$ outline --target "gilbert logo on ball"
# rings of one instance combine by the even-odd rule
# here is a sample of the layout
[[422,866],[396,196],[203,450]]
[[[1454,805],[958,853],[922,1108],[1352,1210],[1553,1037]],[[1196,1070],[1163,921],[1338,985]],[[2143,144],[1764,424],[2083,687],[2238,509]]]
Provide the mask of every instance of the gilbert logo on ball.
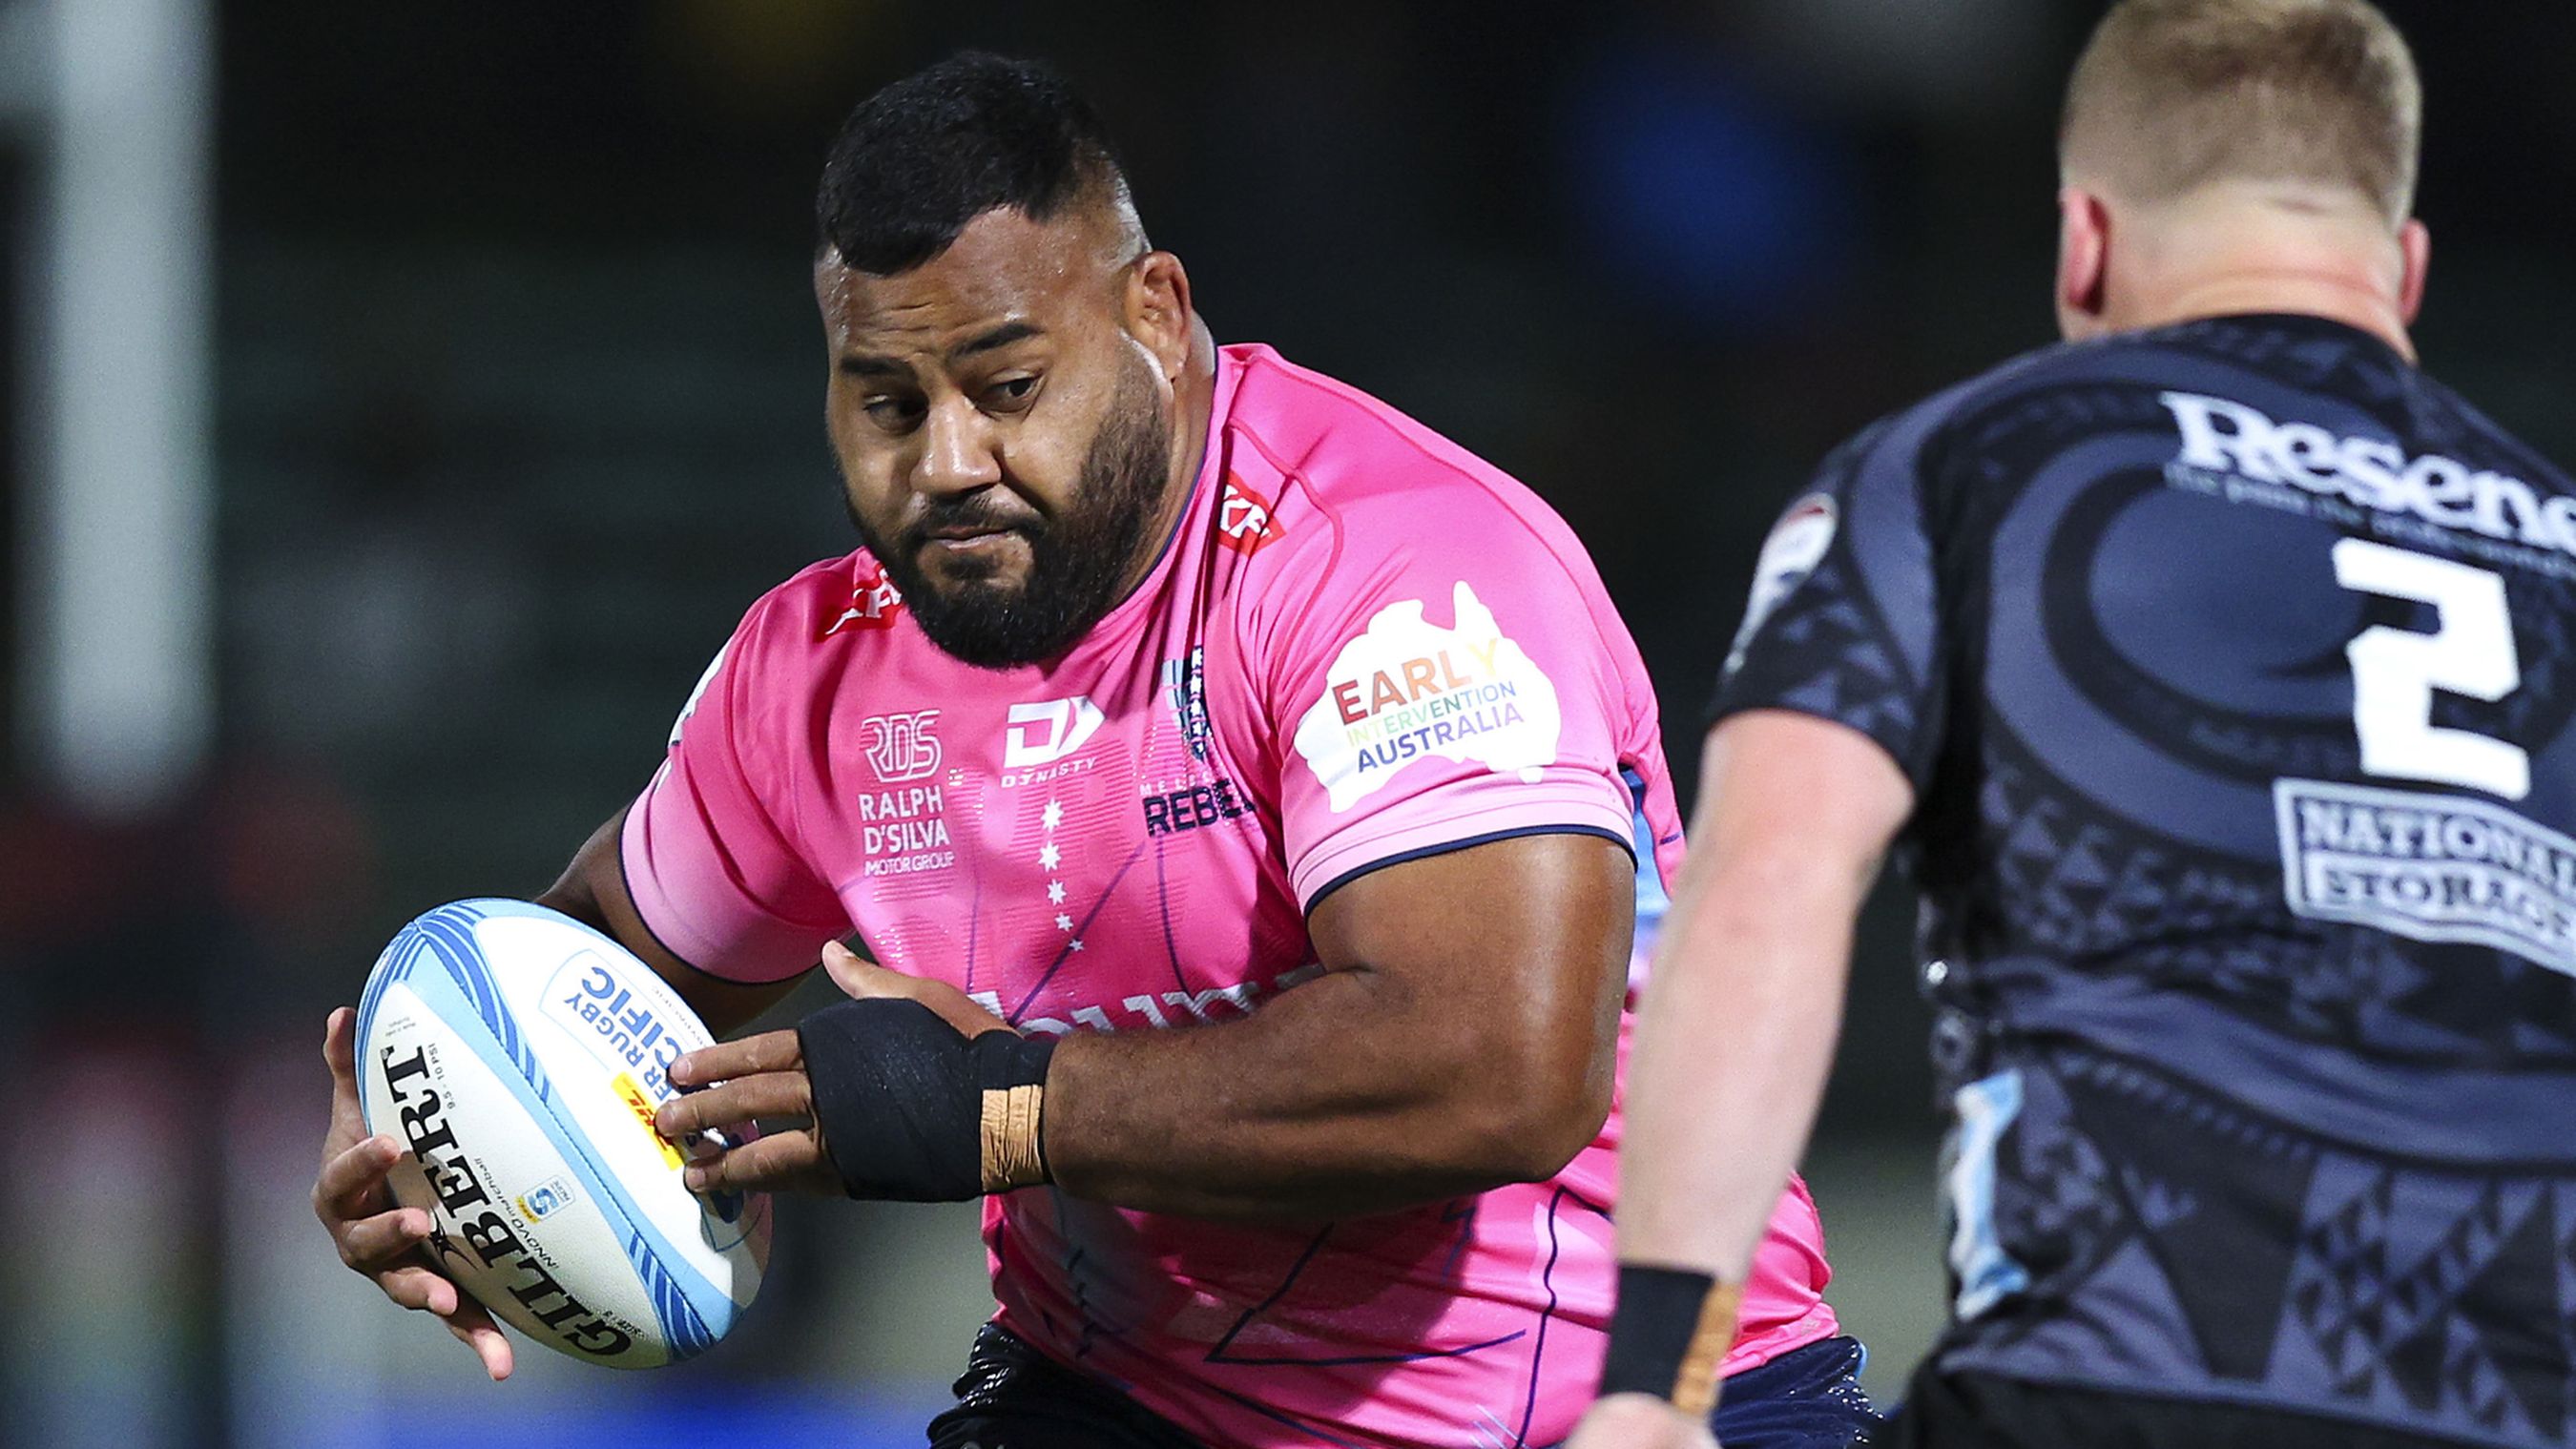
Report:
[[472,900],[439,907],[407,925],[378,959],[359,1006],[358,1038],[362,1107],[369,1131],[394,1134],[409,1149],[390,1174],[396,1201],[432,1214],[430,1251],[440,1267],[506,1323],[534,1340],[588,1361],[632,1369],[694,1357],[725,1335],[754,1296],[767,1258],[768,1204],[765,1196],[701,1201],[682,1186],[683,1153],[650,1127],[652,1111],[673,1094],[666,1069],[681,1053],[712,1043],[703,1025],[649,967],[607,937],[554,911],[515,900]]

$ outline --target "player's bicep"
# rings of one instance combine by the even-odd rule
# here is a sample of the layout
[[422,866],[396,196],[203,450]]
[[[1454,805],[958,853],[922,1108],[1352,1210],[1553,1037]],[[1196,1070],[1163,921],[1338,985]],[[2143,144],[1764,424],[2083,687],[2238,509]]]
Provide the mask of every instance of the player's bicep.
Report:
[[1575,1148],[1597,1131],[1609,1101],[1634,921],[1635,865],[1622,846],[1590,834],[1542,832],[1387,865],[1350,881],[1317,904],[1308,927],[1319,961],[1329,970],[1362,970],[1382,978],[1383,996],[1407,1016],[1406,1057],[1468,1090],[1490,1086],[1500,1112],[1533,1112],[1532,1130],[1561,1126]]
[[1703,758],[1701,795],[1693,820],[1688,885],[1725,890],[1728,895],[1780,912],[1858,907],[1888,849],[1913,812],[1917,794],[1906,770],[1882,740],[1864,731],[1814,714],[1782,709],[1757,709],[1727,717],[1709,733]]
[[1541,832],[1397,863],[1359,876],[1318,903],[1308,923],[1319,962],[1328,969],[1359,967],[1406,976],[1437,993],[1512,996],[1528,994],[1560,1001],[1590,1000],[1595,977],[1622,979],[1633,930],[1635,867],[1626,849],[1595,835]]
[[801,974],[775,981],[747,984],[717,978],[675,955],[648,928],[634,904],[618,854],[628,812],[621,811],[589,836],[557,882],[535,902],[563,912],[605,933],[654,969],[682,998],[716,1035],[725,1036],[756,1018],[791,992],[801,979]]

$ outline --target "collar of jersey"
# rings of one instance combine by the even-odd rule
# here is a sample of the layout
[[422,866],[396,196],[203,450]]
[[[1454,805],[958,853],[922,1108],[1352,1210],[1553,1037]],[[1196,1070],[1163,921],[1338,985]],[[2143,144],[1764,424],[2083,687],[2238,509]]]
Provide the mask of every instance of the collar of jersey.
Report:
[[2338,319],[2307,312],[2251,312],[2226,314],[2204,320],[2269,327],[2277,330],[2312,333],[2357,341],[2382,354],[2402,362],[2404,356],[2384,338],[2368,330]]

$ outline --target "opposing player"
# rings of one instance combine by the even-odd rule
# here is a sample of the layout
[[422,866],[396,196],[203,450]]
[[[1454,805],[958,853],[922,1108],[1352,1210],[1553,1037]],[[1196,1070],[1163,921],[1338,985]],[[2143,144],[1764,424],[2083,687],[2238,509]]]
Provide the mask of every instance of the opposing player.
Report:
[[[1597,1373],[1610,1298],[1615,1107],[1633,929],[1650,924],[1681,839],[1641,662],[1574,536],[1520,485],[1385,406],[1255,346],[1215,347],[1177,259],[1150,246],[1093,114],[1043,70],[967,55],[889,87],[858,108],[828,160],[814,279],[829,348],[828,425],[865,550],[803,571],[755,605],[681,714],[664,768],[544,900],[616,933],[726,1030],[778,998],[821,954],[853,997],[800,1025],[681,1058],[671,1136],[763,1116],[810,1120],[689,1169],[693,1187],[807,1187],[886,1199],[984,1199],[998,1310],[932,1439],[941,1445],[1549,1444],[1568,1433]],[[1778,1191],[1742,1325],[1721,1356],[1756,1444],[1845,1444],[1861,1429],[1851,1341],[1835,1337],[1818,1226],[1802,1187]],[[381,1201],[390,1140],[359,1140],[345,1016],[329,1032],[341,1104],[316,1196],[346,1255],[402,1303],[442,1315],[502,1374],[509,1345],[413,1252],[428,1224]]]
[[1947,1169],[1956,1314],[1890,1435],[1923,1446],[2569,1444],[2576,1372],[2576,664],[2576,494],[2563,474],[2416,369],[2408,333],[2426,278],[2427,233],[2410,219],[2421,102],[2411,56],[2381,13],[2359,0],[2129,0],[2110,11],[2075,73],[2064,120],[2060,315],[2073,345],[2023,359],[1869,430],[1837,454],[1780,523],[1719,697],[1695,839],[1645,1004],[1618,1233],[1623,1281],[1604,1400],[1577,1441],[1588,1449],[1690,1441],[1697,1425],[1665,1407],[1696,1334],[1716,1334],[1813,1119],[1839,1015],[1855,908],[1891,843],[1910,853],[1927,902],[1925,952],[1957,1114]]

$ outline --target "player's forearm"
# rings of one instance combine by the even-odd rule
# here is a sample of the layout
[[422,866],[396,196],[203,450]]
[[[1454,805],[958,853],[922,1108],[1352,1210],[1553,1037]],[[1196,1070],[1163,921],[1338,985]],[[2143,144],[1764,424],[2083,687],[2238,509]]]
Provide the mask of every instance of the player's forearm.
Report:
[[1849,965],[1851,924],[1862,884],[1740,870],[1687,897],[1666,924],[1664,942],[1643,1002],[1628,1089],[1617,1238],[1622,1262],[1692,1269],[1740,1283],[1807,1141],[1830,1070]]
[[1516,1058],[1502,1031],[1480,1035],[1456,1030],[1458,1013],[1514,1009],[1419,1001],[1402,980],[1362,969],[1332,972],[1276,998],[1252,1018],[1188,1030],[1072,1037],[1057,1050],[1047,1081],[1046,1153],[1055,1180],[1072,1195],[1132,1208],[1220,1219],[1311,1220],[1402,1208],[1487,1190],[1506,1182],[1545,1178],[1595,1136],[1609,1104],[1609,1063]]

